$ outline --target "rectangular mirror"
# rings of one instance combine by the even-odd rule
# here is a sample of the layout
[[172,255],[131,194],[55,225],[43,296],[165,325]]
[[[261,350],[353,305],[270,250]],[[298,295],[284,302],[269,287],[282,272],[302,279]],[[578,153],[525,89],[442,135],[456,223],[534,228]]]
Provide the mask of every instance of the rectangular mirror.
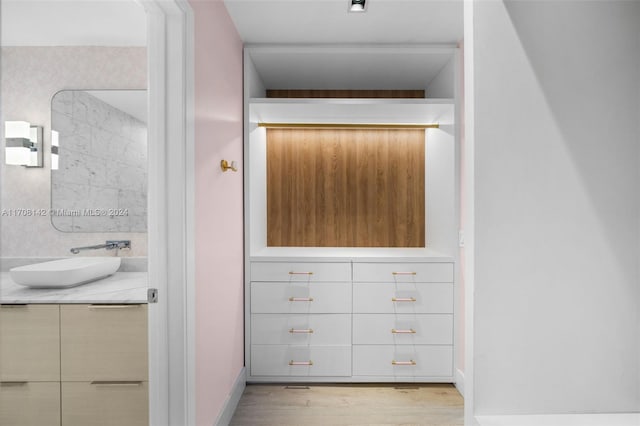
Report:
[[145,90],[61,90],[53,96],[51,104],[52,147],[51,158],[51,220],[54,227],[63,232],[147,232],[147,99]]

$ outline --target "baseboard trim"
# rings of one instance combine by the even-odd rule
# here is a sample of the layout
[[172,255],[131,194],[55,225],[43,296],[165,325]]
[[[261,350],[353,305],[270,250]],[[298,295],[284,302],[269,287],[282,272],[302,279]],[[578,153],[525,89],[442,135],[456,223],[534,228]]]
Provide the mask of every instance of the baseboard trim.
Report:
[[244,366],[238,375],[229,395],[226,400],[223,407],[216,420],[214,425],[219,426],[228,426],[235,412],[246,385],[246,369]]
[[531,426],[574,426],[578,425],[607,426],[635,426],[640,424],[640,413],[592,413],[588,414],[548,414],[526,415],[484,415],[475,417],[477,424],[481,426],[503,426],[508,425]]
[[459,392],[463,397],[464,399],[465,393],[465,384],[464,386],[465,379],[464,372],[458,369],[456,369],[455,374],[455,386]]

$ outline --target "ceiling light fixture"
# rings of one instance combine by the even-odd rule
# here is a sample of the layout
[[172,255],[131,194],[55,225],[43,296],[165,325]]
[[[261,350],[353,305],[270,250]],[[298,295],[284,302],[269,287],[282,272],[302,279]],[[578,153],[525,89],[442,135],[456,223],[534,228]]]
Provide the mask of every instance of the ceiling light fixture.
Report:
[[366,0],[349,0],[349,12],[366,12]]

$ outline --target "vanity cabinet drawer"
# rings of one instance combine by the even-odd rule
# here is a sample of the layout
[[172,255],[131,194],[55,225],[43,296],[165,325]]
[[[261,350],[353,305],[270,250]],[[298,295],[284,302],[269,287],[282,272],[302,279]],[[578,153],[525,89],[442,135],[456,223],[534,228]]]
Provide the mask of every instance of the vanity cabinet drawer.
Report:
[[425,314],[413,315],[403,314],[399,315],[387,314],[354,314],[353,319],[353,344],[378,344],[403,345],[426,344],[449,345],[453,343],[453,316],[449,314]]
[[294,281],[309,282],[351,282],[351,264],[347,262],[343,263],[305,262],[251,262],[251,281],[284,282]]
[[0,305],[0,381],[60,381],[60,358],[59,309],[58,305]]
[[321,345],[351,345],[351,315],[347,314],[252,314],[251,319],[251,329],[252,343],[257,344]]
[[61,318],[61,375],[62,381],[137,380],[146,381],[148,377],[147,328],[147,305],[62,305],[60,314]]
[[388,282],[392,283],[397,282],[453,282],[454,274],[453,263],[353,263],[353,282]]
[[115,425],[122,426],[149,426],[148,403],[148,382],[137,382],[103,383],[79,382],[62,383],[62,426],[111,426]]
[[55,426],[60,425],[60,382],[40,382],[6,383],[0,383],[0,425],[31,426]]
[[452,377],[453,371],[453,346],[431,346],[427,345],[405,346],[381,345],[353,345],[353,376],[404,377],[408,378],[415,377],[448,378]]
[[400,284],[388,283],[353,283],[353,313],[453,313],[453,283],[404,283]]
[[352,308],[351,289],[351,283],[325,283],[275,282],[251,282],[251,313],[350,313]]
[[351,376],[351,346],[299,346],[277,345],[252,345],[251,352],[251,374],[255,376],[323,376],[330,377]]

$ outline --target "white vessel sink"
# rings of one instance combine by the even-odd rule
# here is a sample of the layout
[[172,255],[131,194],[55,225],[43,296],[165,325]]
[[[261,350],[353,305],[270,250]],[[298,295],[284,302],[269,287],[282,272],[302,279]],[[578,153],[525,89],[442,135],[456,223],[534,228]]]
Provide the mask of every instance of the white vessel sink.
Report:
[[76,257],[22,266],[10,269],[10,275],[14,282],[20,285],[37,288],[65,288],[80,285],[106,277],[117,271],[120,266],[121,258],[117,257]]

